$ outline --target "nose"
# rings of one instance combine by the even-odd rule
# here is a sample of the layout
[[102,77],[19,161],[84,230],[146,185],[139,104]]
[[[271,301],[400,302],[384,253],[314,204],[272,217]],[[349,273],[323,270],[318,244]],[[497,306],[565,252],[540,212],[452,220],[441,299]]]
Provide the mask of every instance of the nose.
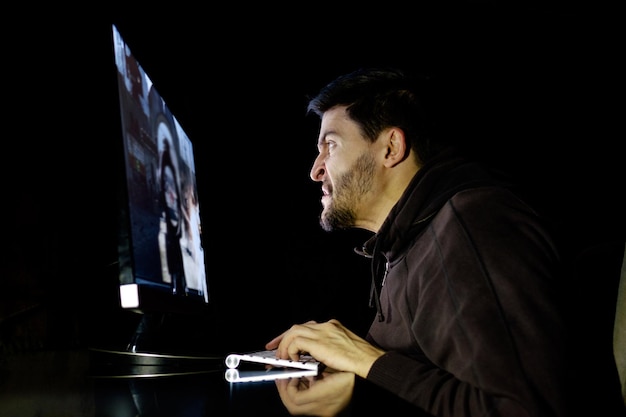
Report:
[[311,169],[310,174],[310,178],[314,181],[319,182],[323,180],[323,176],[325,175],[325,169],[323,159],[320,154],[316,158]]

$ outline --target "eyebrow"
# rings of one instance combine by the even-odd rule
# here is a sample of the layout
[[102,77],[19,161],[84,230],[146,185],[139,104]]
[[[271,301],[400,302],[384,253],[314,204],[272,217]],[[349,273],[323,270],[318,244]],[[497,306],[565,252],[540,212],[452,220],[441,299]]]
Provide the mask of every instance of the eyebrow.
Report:
[[323,145],[329,136],[339,136],[338,132],[337,131],[333,129],[328,131],[322,132],[323,133],[321,137],[319,138],[317,143],[319,147],[320,146]]

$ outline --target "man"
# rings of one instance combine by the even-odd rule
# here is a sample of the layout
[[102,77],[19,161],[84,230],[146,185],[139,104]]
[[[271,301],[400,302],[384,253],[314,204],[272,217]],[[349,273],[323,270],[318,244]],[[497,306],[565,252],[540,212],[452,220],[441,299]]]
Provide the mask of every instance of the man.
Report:
[[362,69],[334,80],[309,102],[308,110],[321,118],[317,155],[310,177],[321,184],[323,209],[320,224],[326,231],[359,227],[375,233],[363,246],[362,253],[372,259],[372,301],[378,314],[364,339],[336,321],[298,324],[265,345],[282,358],[294,358],[306,351],[333,370],[356,374],[342,383],[343,390],[333,389],[335,410],[324,410],[323,415],[341,411],[354,388],[363,380],[427,415],[448,416],[567,416],[567,366],[564,316],[558,304],[560,260],[557,248],[538,214],[514,193],[513,187],[458,151],[449,135],[441,135],[430,105],[428,81],[413,79],[396,70]]

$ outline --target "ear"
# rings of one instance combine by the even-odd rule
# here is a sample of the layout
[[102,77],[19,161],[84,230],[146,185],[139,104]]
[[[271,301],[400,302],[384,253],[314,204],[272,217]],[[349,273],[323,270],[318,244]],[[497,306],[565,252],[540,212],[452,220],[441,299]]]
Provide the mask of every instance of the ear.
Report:
[[392,167],[403,161],[409,154],[410,149],[408,148],[404,132],[398,128],[391,128],[385,133],[386,152],[384,164],[387,167]]

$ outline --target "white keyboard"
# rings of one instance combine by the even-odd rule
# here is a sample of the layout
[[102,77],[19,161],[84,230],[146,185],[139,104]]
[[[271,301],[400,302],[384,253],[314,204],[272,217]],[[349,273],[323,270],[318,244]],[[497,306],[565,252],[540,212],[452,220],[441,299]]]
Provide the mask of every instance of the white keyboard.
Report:
[[305,354],[300,356],[300,359],[296,361],[287,359],[280,359],[276,358],[276,350],[260,350],[262,351],[257,351],[239,354],[229,354],[225,359],[226,366],[232,369],[238,367],[241,361],[266,364],[276,367],[295,368],[318,371],[321,363],[311,356]]

